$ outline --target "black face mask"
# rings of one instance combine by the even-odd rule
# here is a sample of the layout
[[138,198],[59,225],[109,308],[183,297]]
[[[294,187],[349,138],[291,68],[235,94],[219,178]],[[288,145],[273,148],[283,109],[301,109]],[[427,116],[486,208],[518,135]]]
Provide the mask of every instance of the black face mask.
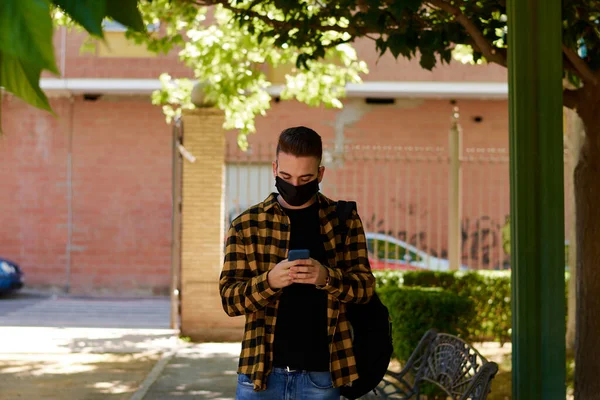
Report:
[[315,179],[305,184],[297,186],[289,183],[277,176],[276,179],[276,187],[279,193],[288,205],[297,207],[305,204],[313,198],[319,191],[319,186],[318,179]]

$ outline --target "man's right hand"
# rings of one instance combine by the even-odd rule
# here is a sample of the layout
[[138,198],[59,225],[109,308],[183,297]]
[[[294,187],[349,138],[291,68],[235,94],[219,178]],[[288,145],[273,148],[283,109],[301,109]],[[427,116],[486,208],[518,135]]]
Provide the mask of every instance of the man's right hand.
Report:
[[269,286],[273,289],[277,289],[284,288],[291,285],[293,281],[290,275],[290,269],[291,267],[302,263],[303,260],[288,261],[287,258],[279,263],[268,272],[267,278]]

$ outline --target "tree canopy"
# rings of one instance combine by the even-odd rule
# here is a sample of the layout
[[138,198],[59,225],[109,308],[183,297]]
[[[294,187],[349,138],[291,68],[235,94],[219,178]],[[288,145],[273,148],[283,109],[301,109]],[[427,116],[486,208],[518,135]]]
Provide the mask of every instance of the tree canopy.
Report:
[[[506,0],[166,0],[4,0],[0,5],[0,86],[39,108],[50,110],[50,105],[39,85],[40,76],[43,69],[59,75],[52,44],[53,23],[80,26],[98,40],[103,39],[102,24],[105,19],[115,20],[128,28],[127,35],[152,50],[163,53],[178,48],[181,60],[193,70],[195,79],[206,82],[206,94],[225,114],[225,128],[241,131],[240,145],[245,146],[247,134],[254,131],[254,118],[265,113],[271,99],[265,89],[269,87],[268,68],[291,64],[297,67],[287,76],[282,98],[295,98],[310,105],[340,106],[346,82],[360,82],[360,74],[367,72],[367,65],[359,61],[350,44],[357,38],[371,38],[380,54],[390,53],[395,57],[417,58],[424,69],[431,69],[441,63],[450,63],[453,57],[474,62],[485,61],[507,66],[507,31]],[[563,45],[565,77],[573,90],[587,83],[596,85],[600,76],[600,8],[596,0],[563,0]],[[161,104],[169,120],[182,108],[192,108],[190,100],[192,81],[161,76],[164,89],[154,95],[154,103]],[[565,89],[565,105],[575,108],[582,99],[578,91]],[[158,22],[161,27],[159,35],[149,35],[145,30],[146,24]]]
[[[366,64],[358,60],[356,53],[349,43],[351,35],[340,32],[324,32],[321,38],[324,50],[322,59],[310,62],[306,55],[310,49],[285,44],[278,36],[266,34],[250,25],[239,24],[235,12],[226,4],[205,5],[183,0],[124,0],[81,1],[71,0],[5,0],[0,6],[0,86],[37,107],[51,111],[50,103],[40,87],[40,77],[43,69],[59,75],[52,42],[53,28],[60,25],[87,30],[94,40],[103,40],[103,20],[114,20],[127,27],[127,36],[156,53],[167,53],[172,50],[178,50],[180,60],[192,70],[195,80],[206,83],[203,87],[206,97],[225,113],[224,128],[240,131],[238,143],[244,149],[247,145],[247,135],[255,130],[254,121],[257,115],[264,115],[270,106],[271,97],[267,90],[272,84],[268,78],[269,69],[301,62],[303,68],[291,68],[280,95],[284,99],[294,98],[311,106],[341,107],[346,84],[361,82],[360,74],[368,72]],[[153,95],[153,103],[161,105],[168,121],[185,108],[192,108],[191,95],[194,81],[163,74],[160,78],[164,88]],[[159,35],[149,34],[144,27],[149,24],[160,24]]]
[[[236,129],[240,132],[238,143],[244,149],[247,144],[247,134],[255,131],[254,120],[257,115],[263,115],[270,106],[271,97],[267,90],[272,84],[268,78],[269,68],[292,65],[304,54],[300,48],[280,42],[276,36],[265,35],[251,25],[238,24],[235,13],[223,5],[218,4],[210,8],[183,1],[155,0],[151,2],[142,2],[140,6],[146,23],[160,23],[162,34],[155,37],[130,31],[128,36],[157,52],[167,52],[175,48],[180,48],[179,57],[193,71],[195,80],[207,83],[203,86],[206,97],[225,113],[225,129]],[[347,34],[332,32],[324,34],[323,41],[331,44],[325,51],[323,59],[311,63],[310,68],[292,68],[288,74],[281,94],[282,99],[294,98],[311,106],[323,105],[330,107],[341,107],[346,84],[361,82],[360,74],[368,72],[366,64],[358,60],[356,52],[347,42],[351,37]],[[162,104],[167,118],[174,116],[180,109],[193,107],[190,96],[193,84],[189,79],[173,79],[167,75],[162,75],[163,89],[153,95],[154,104]]]

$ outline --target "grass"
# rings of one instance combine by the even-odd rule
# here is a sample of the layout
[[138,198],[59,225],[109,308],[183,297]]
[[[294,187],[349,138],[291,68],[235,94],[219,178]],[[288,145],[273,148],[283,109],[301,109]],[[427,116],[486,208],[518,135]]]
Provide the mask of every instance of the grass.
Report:
[[[498,364],[499,370],[492,383],[491,391],[487,398],[489,400],[505,400],[512,399],[512,354],[510,350],[501,351],[498,343],[492,344],[479,344],[485,348],[482,353],[489,361],[494,361]],[[573,355],[567,355],[566,373],[567,383],[567,400],[573,400],[573,395],[574,363]],[[493,351],[494,346],[499,350]],[[477,345],[474,347],[478,348],[481,346]]]

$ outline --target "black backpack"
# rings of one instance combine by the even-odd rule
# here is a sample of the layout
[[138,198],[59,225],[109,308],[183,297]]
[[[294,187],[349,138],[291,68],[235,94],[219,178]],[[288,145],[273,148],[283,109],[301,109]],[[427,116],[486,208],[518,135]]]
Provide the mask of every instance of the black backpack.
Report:
[[[356,399],[370,392],[380,383],[388,368],[393,350],[390,319],[388,310],[380,300],[375,292],[368,304],[347,303],[346,315],[353,328],[353,349],[360,378],[352,383],[352,386],[342,386],[341,395],[351,400]],[[355,202],[338,201],[336,210],[339,221],[336,233],[340,234],[342,239],[341,244],[345,243],[347,232],[346,221],[357,207]]]

